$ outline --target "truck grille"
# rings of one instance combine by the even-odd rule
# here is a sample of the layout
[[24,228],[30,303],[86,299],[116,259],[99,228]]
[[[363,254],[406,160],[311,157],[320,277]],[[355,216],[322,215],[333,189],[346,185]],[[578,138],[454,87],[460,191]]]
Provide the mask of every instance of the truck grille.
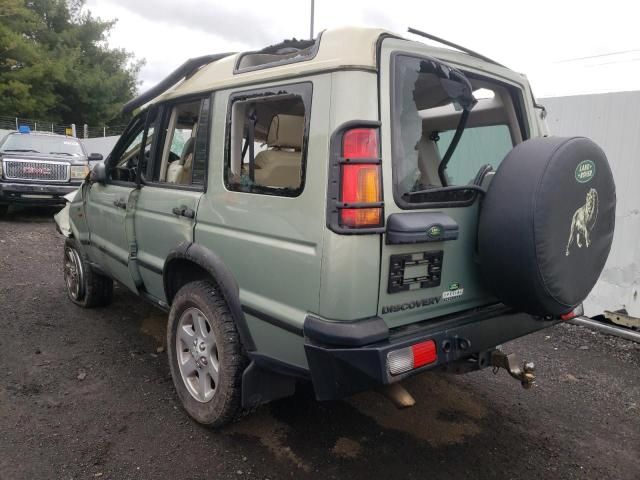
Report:
[[69,180],[69,165],[65,163],[53,162],[41,162],[22,160],[4,160],[3,167],[5,178],[12,180],[49,181],[60,182],[65,182]]

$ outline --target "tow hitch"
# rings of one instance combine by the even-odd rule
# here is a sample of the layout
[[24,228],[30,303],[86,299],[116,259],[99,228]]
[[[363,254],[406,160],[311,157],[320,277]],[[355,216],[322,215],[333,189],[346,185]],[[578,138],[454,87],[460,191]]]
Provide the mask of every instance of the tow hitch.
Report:
[[535,376],[534,374],[535,366],[533,362],[522,362],[522,368],[519,364],[519,361],[515,353],[507,354],[497,349],[491,352],[491,356],[490,365],[494,367],[494,375],[501,368],[505,369],[512,377],[520,381],[523,388],[528,389],[532,387],[535,381]]

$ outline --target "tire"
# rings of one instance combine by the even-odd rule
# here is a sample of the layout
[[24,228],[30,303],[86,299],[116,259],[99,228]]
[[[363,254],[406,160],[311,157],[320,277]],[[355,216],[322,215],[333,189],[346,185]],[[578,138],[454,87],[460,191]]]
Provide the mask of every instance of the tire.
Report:
[[528,140],[515,147],[501,163],[492,181],[482,204],[478,232],[478,249],[481,268],[485,283],[502,302],[516,309],[533,315],[557,317],[572,311],[584,301],[602,272],[612,244],[615,221],[616,192],[613,177],[604,152],[591,140],[581,137],[545,137]]
[[84,308],[91,308],[105,306],[111,303],[113,294],[113,280],[92,270],[85,253],[80,249],[77,241],[72,238],[67,238],[64,245],[63,270],[67,294],[70,300],[74,303]]
[[0,204],[0,217],[2,217],[6,215],[8,211],[9,207],[9,205],[5,204]]
[[235,323],[225,300],[214,285],[208,281],[198,281],[187,284],[180,289],[174,299],[170,312],[167,330],[167,352],[173,381],[178,395],[184,408],[191,417],[199,423],[212,427],[221,427],[243,416],[241,393],[242,374],[249,363],[244,353]]

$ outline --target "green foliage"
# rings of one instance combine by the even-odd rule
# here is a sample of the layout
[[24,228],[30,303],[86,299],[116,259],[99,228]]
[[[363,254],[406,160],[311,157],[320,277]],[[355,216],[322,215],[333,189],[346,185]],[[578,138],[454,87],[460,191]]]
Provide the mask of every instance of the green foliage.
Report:
[[61,123],[83,123],[98,125],[112,121],[119,116],[121,105],[136,95],[138,73],[144,62],[135,59],[132,54],[124,50],[109,48],[106,41],[115,22],[95,18],[83,8],[85,0],[0,0],[0,115],[38,118]]

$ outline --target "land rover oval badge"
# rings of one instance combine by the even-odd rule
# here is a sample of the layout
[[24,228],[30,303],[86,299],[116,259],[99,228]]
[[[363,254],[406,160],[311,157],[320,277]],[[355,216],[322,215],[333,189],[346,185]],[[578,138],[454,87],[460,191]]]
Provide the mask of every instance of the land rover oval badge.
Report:
[[584,160],[577,165],[575,172],[575,178],[577,182],[581,183],[585,183],[590,181],[595,175],[595,163],[590,160]]
[[439,225],[432,225],[427,231],[428,236],[431,238],[439,238],[442,234],[442,227]]

